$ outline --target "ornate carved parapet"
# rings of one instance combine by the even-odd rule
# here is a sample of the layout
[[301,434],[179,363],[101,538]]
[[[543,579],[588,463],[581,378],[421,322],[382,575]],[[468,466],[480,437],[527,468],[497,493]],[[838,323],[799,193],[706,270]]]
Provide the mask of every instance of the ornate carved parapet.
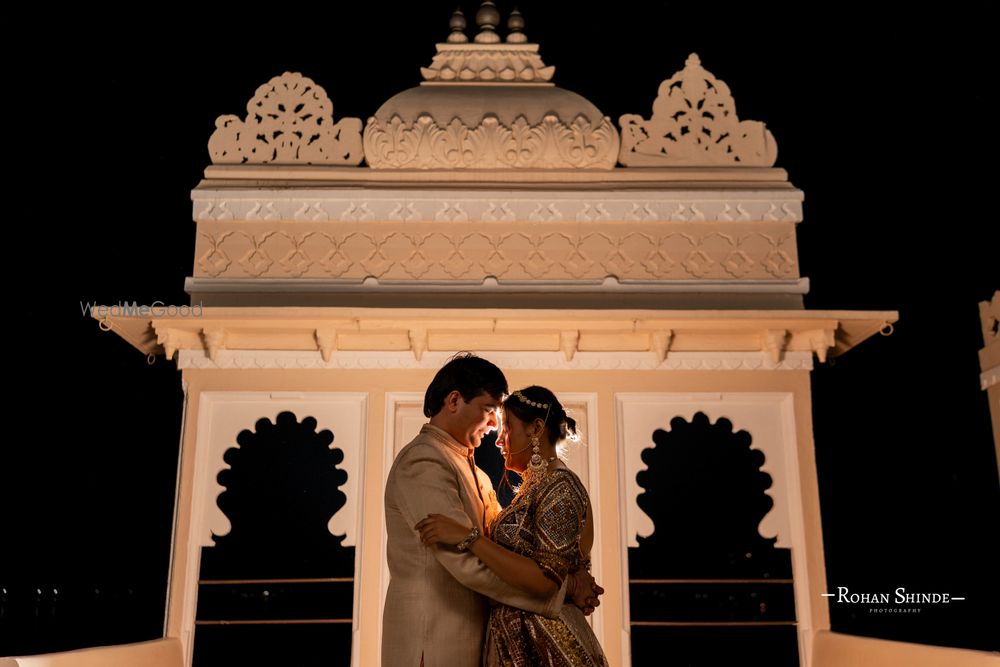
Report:
[[242,120],[234,115],[220,116],[216,121],[216,129],[209,141],[209,151],[214,164],[316,164],[359,165],[363,157],[361,138],[361,121],[357,118],[345,118],[334,124],[332,104],[324,89],[311,80],[297,73],[286,73],[261,86],[247,105],[247,117]]
[[690,54],[684,69],[660,84],[652,115],[648,120],[632,113],[621,116],[622,140],[619,161],[623,166],[773,166],[776,160],[777,148],[774,138],[762,123],[757,121],[740,121],[736,114],[735,103],[727,85],[702,67],[697,54]]

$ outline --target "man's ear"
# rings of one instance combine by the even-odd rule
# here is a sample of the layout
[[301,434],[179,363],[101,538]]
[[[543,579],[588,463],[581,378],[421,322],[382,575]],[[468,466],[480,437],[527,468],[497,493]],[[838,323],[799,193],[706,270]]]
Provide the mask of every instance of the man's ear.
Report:
[[455,389],[444,398],[444,407],[451,413],[457,412],[459,405],[459,401],[463,399],[460,392]]

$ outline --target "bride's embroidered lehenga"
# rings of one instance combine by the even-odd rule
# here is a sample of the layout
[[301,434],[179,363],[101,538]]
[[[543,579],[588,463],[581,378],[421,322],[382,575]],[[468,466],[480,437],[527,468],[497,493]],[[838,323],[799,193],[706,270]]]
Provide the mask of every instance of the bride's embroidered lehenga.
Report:
[[[588,562],[580,548],[580,539],[589,516],[587,493],[574,473],[564,468],[551,468],[532,483],[526,483],[508,507],[500,512],[491,525],[491,539],[506,548],[535,560],[545,575],[560,585],[569,572],[585,567]],[[605,667],[607,663],[596,637],[580,609],[570,604],[564,605],[558,618],[552,619],[505,605],[495,604],[488,620],[485,659],[487,667]]]

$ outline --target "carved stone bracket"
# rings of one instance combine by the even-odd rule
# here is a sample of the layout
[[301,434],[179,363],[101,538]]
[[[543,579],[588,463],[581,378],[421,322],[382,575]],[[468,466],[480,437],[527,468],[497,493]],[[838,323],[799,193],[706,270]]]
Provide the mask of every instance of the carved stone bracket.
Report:
[[329,362],[332,356],[332,352],[336,350],[336,344],[337,338],[336,329],[317,329],[315,332],[316,341],[324,362]]
[[209,141],[209,151],[214,164],[326,164],[359,165],[363,157],[361,138],[361,121],[357,118],[345,118],[334,124],[332,103],[323,88],[302,74],[286,72],[258,88],[255,95],[247,104],[247,117],[243,120],[234,115],[220,116],[216,121],[216,129]]
[[154,322],[154,330],[156,331],[157,343],[163,347],[166,360],[173,359],[181,344],[179,332],[172,328],[157,328]]
[[990,370],[983,372],[980,377],[981,381],[981,389],[985,391],[1000,383],[1000,368],[994,368]]
[[995,342],[1000,341],[1000,290],[993,293],[992,300],[980,302],[979,307],[982,326],[984,345],[988,346]]
[[579,330],[565,330],[560,332],[560,347],[565,357],[566,361],[571,361],[577,352],[580,336]]
[[667,356],[673,336],[672,330],[662,330],[653,332],[651,339],[651,349],[655,352],[658,363],[663,363]]
[[419,362],[422,358],[424,353],[427,349],[428,342],[427,330],[423,328],[411,328],[408,333],[411,349],[415,359]]
[[215,360],[219,351],[225,348],[227,333],[225,329],[221,328],[214,328],[210,329],[202,329],[202,334],[204,341],[205,347],[211,360]]
[[727,85],[702,67],[697,54],[690,54],[684,69],[660,84],[651,119],[647,120],[638,115],[628,114],[621,116],[622,139],[619,162],[625,166],[774,166],[778,149],[774,139],[763,123],[756,121],[740,121],[736,115],[735,102]]
[[780,362],[784,353],[788,336],[788,331],[783,329],[774,329],[762,332],[761,337],[761,350],[768,353],[770,360],[774,363]]
[[818,359],[821,363],[825,363],[827,359],[827,354],[829,350],[835,346],[835,335],[833,330],[818,330],[810,333],[810,345],[812,349],[816,354]]

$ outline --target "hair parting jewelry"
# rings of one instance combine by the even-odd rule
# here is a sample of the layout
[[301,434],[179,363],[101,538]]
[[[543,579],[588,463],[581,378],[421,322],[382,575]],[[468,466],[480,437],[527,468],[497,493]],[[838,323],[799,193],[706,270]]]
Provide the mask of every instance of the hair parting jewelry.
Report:
[[521,402],[534,408],[546,410],[545,416],[542,420],[544,424],[547,424],[552,405],[551,403],[536,402],[528,398],[518,390],[515,390],[510,396],[515,397]]
[[528,398],[518,390],[515,390],[511,395],[511,397],[515,397],[523,403],[535,408],[544,409],[550,409],[552,404],[537,402]]

